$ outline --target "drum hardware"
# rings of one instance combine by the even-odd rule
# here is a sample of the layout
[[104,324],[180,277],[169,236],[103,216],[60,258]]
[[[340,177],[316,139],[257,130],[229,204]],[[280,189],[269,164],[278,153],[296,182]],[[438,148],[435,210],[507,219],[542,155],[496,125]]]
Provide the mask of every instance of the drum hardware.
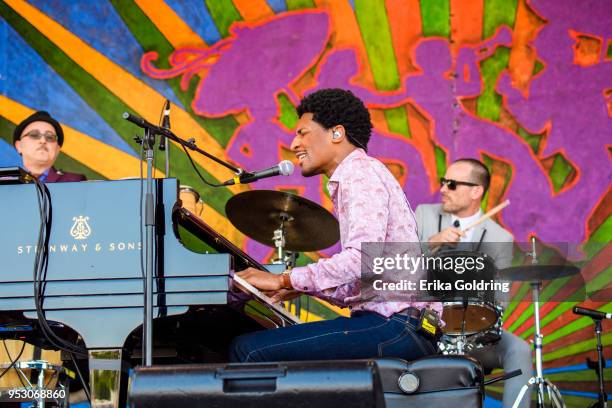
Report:
[[519,281],[529,281],[532,291],[532,299],[534,307],[534,320],[535,324],[534,341],[534,346],[536,358],[536,375],[531,377],[528,383],[524,385],[514,403],[513,408],[517,408],[531,384],[535,385],[537,394],[537,408],[543,408],[545,399],[545,389],[549,396],[549,399],[554,406],[564,408],[565,404],[561,395],[556,386],[543,377],[542,358],[542,352],[543,336],[540,329],[540,316],[539,309],[540,293],[543,280],[549,280],[567,276],[575,275],[579,272],[579,268],[568,265],[539,265],[537,257],[535,236],[531,238],[532,247],[532,251],[526,254],[531,257],[531,265],[511,267],[500,271],[500,275],[502,279]]
[[[443,314],[442,319],[445,323],[442,337],[438,343],[438,347],[441,353],[447,355],[463,355],[472,351],[483,348],[500,340],[501,334],[503,308],[496,303],[495,294],[489,291],[474,291],[467,293],[457,293],[453,292],[438,292],[429,293],[443,302]],[[446,250],[437,252],[435,256],[444,259],[449,257],[458,258],[482,258],[485,267],[472,277],[479,279],[494,279],[496,270],[493,260],[478,252],[462,250]],[[430,280],[455,281],[458,272],[432,268],[428,271]],[[463,271],[469,274],[474,274],[474,271]],[[468,275],[462,277],[469,281]]]
[[274,231],[272,240],[277,251],[276,256],[271,262],[274,264],[284,264],[288,270],[289,269],[294,267],[298,254],[295,252],[285,250],[286,244],[286,239],[285,224],[293,220],[291,215],[281,212],[279,216],[280,224],[278,228]]
[[[24,391],[33,391],[35,396],[37,395],[30,408],[44,408],[46,400],[45,395],[39,392],[46,391],[50,391],[48,387],[54,377],[58,377],[62,374],[66,374],[66,381],[58,381],[55,386],[55,392],[50,392],[59,408],[68,407],[69,392],[68,381],[69,378],[75,379],[75,375],[72,371],[60,365],[54,364],[41,360],[33,360],[31,361],[17,361],[12,365],[26,387],[19,390]],[[31,383],[29,377],[23,370],[33,370],[38,371],[36,386]],[[47,380],[46,375],[50,373],[52,378]]]

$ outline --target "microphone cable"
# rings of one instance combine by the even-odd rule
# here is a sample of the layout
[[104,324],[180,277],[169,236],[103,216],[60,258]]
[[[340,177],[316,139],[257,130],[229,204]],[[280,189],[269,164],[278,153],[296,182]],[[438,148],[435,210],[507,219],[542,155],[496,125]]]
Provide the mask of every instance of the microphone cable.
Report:
[[188,158],[193,168],[198,176],[204,184],[210,187],[222,187],[225,185],[221,184],[215,184],[208,181],[200,172],[192,158],[190,154],[184,145],[181,145],[181,146]]
[[47,321],[43,307],[44,301],[48,268],[49,244],[51,232],[52,220],[52,204],[50,192],[45,184],[34,177],[35,186],[36,188],[40,222],[33,272],[34,300],[39,324],[42,332],[47,341],[54,347],[68,353],[73,361],[81,383],[83,387],[91,405],[89,385],[85,381],[76,363],[76,355],[83,357],[87,357],[88,353],[86,348],[70,342],[58,336],[52,329]]

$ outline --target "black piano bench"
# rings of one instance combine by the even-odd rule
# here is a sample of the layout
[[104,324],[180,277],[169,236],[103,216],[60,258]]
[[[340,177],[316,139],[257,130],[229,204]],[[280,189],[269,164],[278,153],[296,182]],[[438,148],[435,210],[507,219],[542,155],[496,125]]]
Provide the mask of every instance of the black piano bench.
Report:
[[484,377],[481,365],[474,358],[461,356],[429,356],[410,362],[399,359],[381,359],[375,360],[378,366],[384,393],[386,408],[410,407],[429,408],[468,407],[479,408],[483,407],[484,395]]
[[156,366],[136,369],[132,375],[129,396],[130,407],[135,408],[198,407],[233,408],[237,407],[268,408],[306,407],[321,408],[339,408],[343,407],[370,408],[385,408],[384,399],[377,364],[371,360],[342,361],[312,361],[271,363],[223,364]]

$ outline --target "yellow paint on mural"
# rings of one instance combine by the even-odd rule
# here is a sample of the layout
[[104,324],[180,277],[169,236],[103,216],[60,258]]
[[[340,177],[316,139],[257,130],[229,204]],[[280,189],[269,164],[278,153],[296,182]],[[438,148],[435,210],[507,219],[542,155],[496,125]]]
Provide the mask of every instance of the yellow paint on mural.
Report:
[[242,17],[246,21],[255,21],[263,19],[272,17],[274,16],[274,12],[269,6],[265,0],[233,0],[234,5]]
[[[133,112],[152,122],[158,121],[160,108],[163,104],[165,98],[150,87],[110,60],[59,24],[26,2],[15,0],[5,0],[7,4],[34,26],[69,57],[84,69],[111,92],[128,105]],[[173,130],[176,134],[185,138],[194,138],[199,146],[205,146],[207,151],[216,157],[226,159],[225,151],[218,142],[203,129],[185,110],[174,107],[172,112],[173,118]],[[194,160],[204,167],[218,180],[224,180],[232,177],[234,173],[218,165],[211,165],[211,161],[199,155],[194,155]],[[239,185],[227,187],[234,193],[249,190],[246,186]]]
[[186,46],[191,46],[206,47],[207,45],[203,39],[197,34],[162,0],[134,0],[138,6],[156,26],[162,34],[171,44],[175,49]]

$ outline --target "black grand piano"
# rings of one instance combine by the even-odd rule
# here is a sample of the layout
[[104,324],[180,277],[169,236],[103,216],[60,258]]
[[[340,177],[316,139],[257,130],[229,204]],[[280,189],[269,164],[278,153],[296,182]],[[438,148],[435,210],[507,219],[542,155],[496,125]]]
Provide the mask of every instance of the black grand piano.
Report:
[[[81,359],[80,364],[88,362],[92,407],[124,405],[128,369],[140,363],[143,313],[143,269],[141,265],[141,180],[48,184],[52,205],[52,223],[43,310],[55,333],[79,344],[87,350],[87,356]],[[177,203],[178,183],[177,179],[156,179],[155,183],[156,251],[153,304],[154,308],[154,363],[201,362],[224,362],[230,340],[241,333],[295,323],[291,318],[233,288],[231,277],[234,271],[250,266],[261,267],[257,262]],[[0,185],[0,334],[5,338],[20,338],[42,347],[49,347],[39,329],[34,297],[33,274],[40,220],[36,187],[32,184]]]

